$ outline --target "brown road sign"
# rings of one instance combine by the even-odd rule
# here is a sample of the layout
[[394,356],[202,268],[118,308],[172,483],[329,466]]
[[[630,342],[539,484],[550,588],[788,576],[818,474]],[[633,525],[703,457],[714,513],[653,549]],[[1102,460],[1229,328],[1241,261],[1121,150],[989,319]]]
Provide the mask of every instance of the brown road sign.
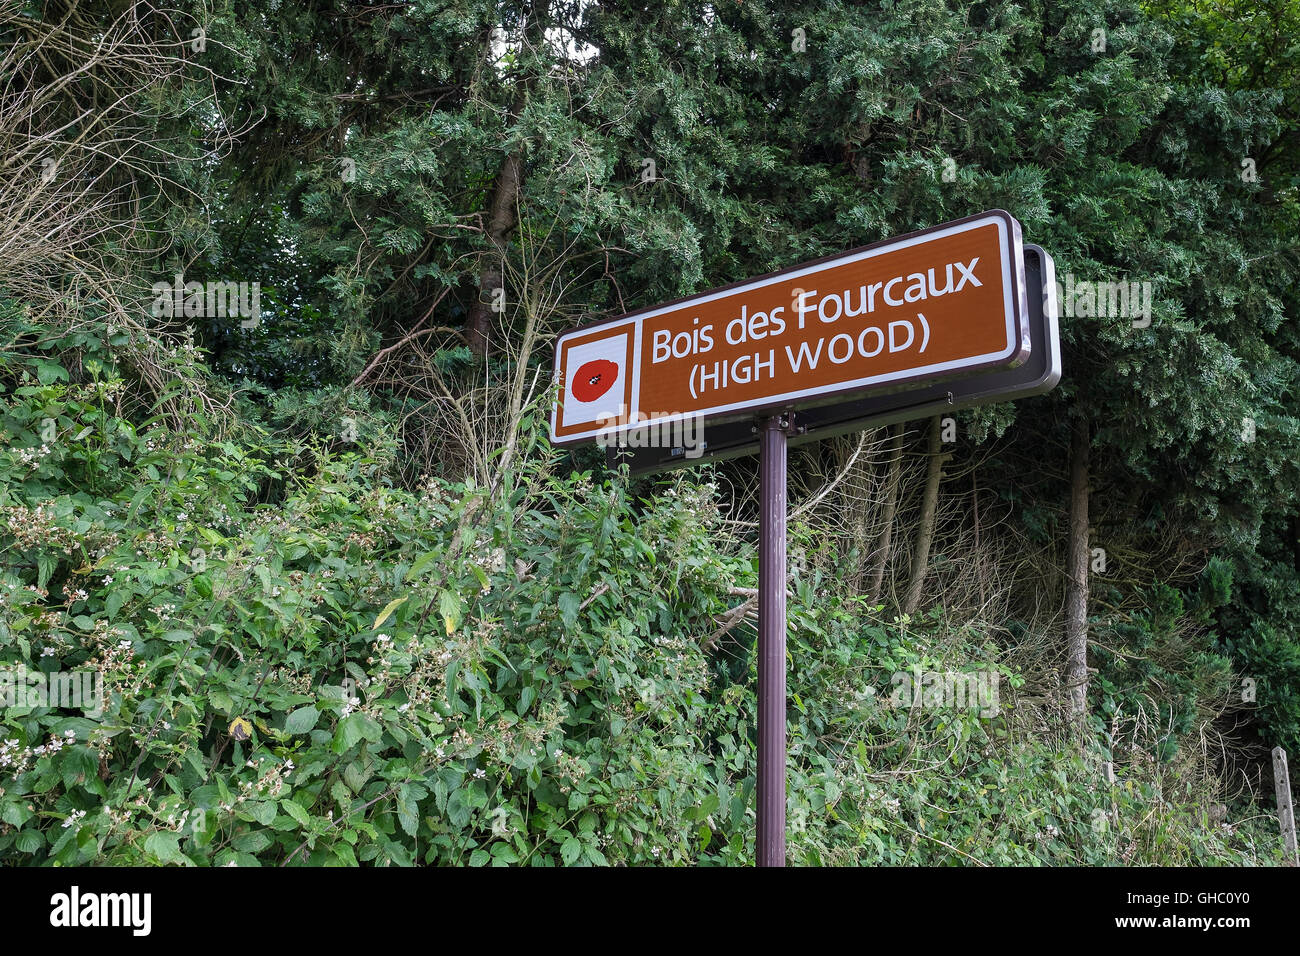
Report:
[[[1062,375],[1054,259],[1039,246],[1026,242],[1023,247],[1032,349],[1029,358],[1020,366],[952,380],[924,383],[904,391],[851,396],[830,405],[798,410],[788,444],[789,448],[872,427],[923,418],[992,403],[1003,402],[1050,392]],[[617,435],[605,450],[610,467],[627,464],[632,476],[691,466],[710,460],[725,460],[759,453],[759,434],[752,421],[741,420],[695,428],[665,429],[657,435],[652,428]]]
[[759,411],[825,405],[863,394],[914,388],[918,382],[944,380],[1020,365],[1030,353],[1021,226],[1008,212],[991,211],[570,331],[559,338],[556,349],[558,395],[551,422],[552,442],[571,445],[692,417],[716,422],[752,416]]

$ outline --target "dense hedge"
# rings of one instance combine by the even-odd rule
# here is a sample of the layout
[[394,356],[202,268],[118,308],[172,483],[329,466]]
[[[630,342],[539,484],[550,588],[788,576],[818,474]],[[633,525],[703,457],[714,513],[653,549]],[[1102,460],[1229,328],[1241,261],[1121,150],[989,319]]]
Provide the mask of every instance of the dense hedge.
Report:
[[[0,722],[0,858],[6,862],[258,864],[747,862],[752,857],[753,716],[752,627],[719,634],[719,618],[755,580],[753,548],[726,528],[713,485],[682,480],[636,500],[624,480],[550,476],[538,461],[511,502],[472,486],[430,479],[413,492],[386,484],[386,462],[348,450],[279,443],[251,424],[228,440],[206,437],[199,404],[189,433],[118,415],[121,381],[40,358],[12,365],[0,415],[8,443],[0,459],[0,667],[104,672],[109,705],[97,716],[56,707],[6,708]],[[1249,831],[1216,830],[1203,819],[1205,792],[1178,783],[1176,771],[1137,759],[1107,788],[1095,762],[1022,733],[1009,698],[1018,682],[992,645],[941,620],[891,620],[811,571],[796,577],[791,605],[791,838],[794,859],[837,863],[1170,862],[1262,859]],[[997,707],[917,712],[888,706],[891,674],[940,665],[952,655],[1006,678]]]

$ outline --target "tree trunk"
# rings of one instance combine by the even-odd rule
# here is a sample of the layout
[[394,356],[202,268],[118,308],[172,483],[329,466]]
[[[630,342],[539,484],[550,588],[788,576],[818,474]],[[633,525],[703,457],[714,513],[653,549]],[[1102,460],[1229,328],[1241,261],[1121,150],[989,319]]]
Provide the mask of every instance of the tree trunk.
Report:
[[1068,579],[1066,618],[1067,662],[1065,673],[1071,722],[1081,731],[1087,717],[1087,621],[1089,553],[1089,475],[1090,429],[1086,419],[1079,419],[1073,424],[1070,457],[1070,507],[1067,573]]
[[913,614],[919,605],[928,565],[928,557],[934,534],[939,486],[942,475],[942,467],[950,455],[941,452],[942,417],[937,415],[931,417],[927,453],[927,472],[915,545],[912,562],[909,587],[902,610],[907,614]]
[[870,602],[874,604],[879,601],[891,551],[893,526],[897,507],[902,444],[904,424],[900,422],[891,427],[885,487],[885,497],[882,506],[882,527],[871,556],[871,567],[868,594]]
[[[522,144],[506,156],[495,180],[489,206],[486,233],[490,246],[487,263],[480,270],[476,300],[471,305],[466,322],[466,337],[473,352],[482,357],[492,349],[493,303],[503,302],[504,288],[503,264],[508,236],[517,225],[517,208],[524,181],[524,148]],[[550,0],[535,0],[530,9],[525,30],[526,41],[535,51],[540,51],[544,42]],[[535,72],[520,80],[513,104],[511,116],[517,120],[524,111],[536,77]]]
[[[494,185],[489,213],[487,235],[491,248],[487,254],[490,258],[480,272],[477,296],[470,309],[467,321],[467,338],[473,353],[482,356],[488,354],[492,344],[493,302],[499,300],[497,290],[503,289],[502,260],[505,254],[507,237],[516,225],[516,211],[523,178],[522,146],[506,156]],[[521,94],[516,101],[516,117],[522,109],[524,98]]]

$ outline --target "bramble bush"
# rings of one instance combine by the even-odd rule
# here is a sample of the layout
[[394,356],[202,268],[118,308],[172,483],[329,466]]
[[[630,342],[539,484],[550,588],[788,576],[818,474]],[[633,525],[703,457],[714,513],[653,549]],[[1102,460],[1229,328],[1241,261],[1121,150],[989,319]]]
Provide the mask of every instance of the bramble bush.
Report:
[[[255,424],[218,438],[195,402],[195,427],[175,433],[163,418],[131,421],[121,407],[124,382],[96,366],[76,379],[55,361],[11,363],[0,415],[0,667],[103,673],[107,704],[99,715],[52,707],[7,707],[0,722],[0,858],[10,863],[239,865],[744,863],[752,861],[754,738],[752,627],[719,628],[719,620],[756,581],[753,546],[727,529],[715,486],[705,478],[669,480],[637,499],[624,479],[551,474],[544,459],[533,463],[513,492],[430,478],[413,491],[387,484],[395,442],[355,447],[275,439]],[[1252,833],[1218,832],[1196,817],[1196,795],[1170,789],[1137,764],[1117,788],[1100,788],[1094,765],[1016,731],[1011,700],[996,714],[894,710],[865,688],[888,688],[890,673],[957,660],[1006,671],[995,645],[941,618],[891,620],[815,569],[791,580],[790,858],[804,863],[1035,863],[1255,859]]]
[[[725,754],[709,753],[706,660],[696,643],[677,637],[682,619],[723,607],[726,581],[745,568],[708,544],[707,510],[689,496],[662,495],[638,521],[623,492],[580,479],[537,488],[543,505],[512,518],[481,489],[431,480],[416,494],[369,482],[361,455],[316,453],[310,479],[290,479],[276,466],[276,455],[303,455],[301,447],[246,449],[129,425],[95,409],[114,383],[56,384],[18,388],[3,419],[17,449],[6,454],[4,613],[0,644],[10,663],[46,670],[101,669],[112,702],[98,720],[49,708],[6,711],[2,852],[64,863],[233,862],[609,862],[692,859],[711,845],[724,853],[710,820],[734,806]],[[41,451],[32,427],[53,417],[59,436]],[[237,717],[252,722],[251,738],[236,741],[228,728]],[[267,488],[282,484],[282,501],[260,501]],[[63,482],[86,490],[50,495]]]

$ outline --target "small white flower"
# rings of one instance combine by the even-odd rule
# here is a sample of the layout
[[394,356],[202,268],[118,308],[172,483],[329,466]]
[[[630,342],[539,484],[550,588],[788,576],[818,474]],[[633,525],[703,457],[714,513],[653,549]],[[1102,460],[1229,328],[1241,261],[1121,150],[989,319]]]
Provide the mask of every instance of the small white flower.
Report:
[[80,820],[86,816],[86,811],[74,810],[68,816],[62,823],[62,827],[66,829],[74,826],[78,824]]
[[473,777],[476,779],[482,779],[486,777],[486,773],[482,768],[474,770]]

